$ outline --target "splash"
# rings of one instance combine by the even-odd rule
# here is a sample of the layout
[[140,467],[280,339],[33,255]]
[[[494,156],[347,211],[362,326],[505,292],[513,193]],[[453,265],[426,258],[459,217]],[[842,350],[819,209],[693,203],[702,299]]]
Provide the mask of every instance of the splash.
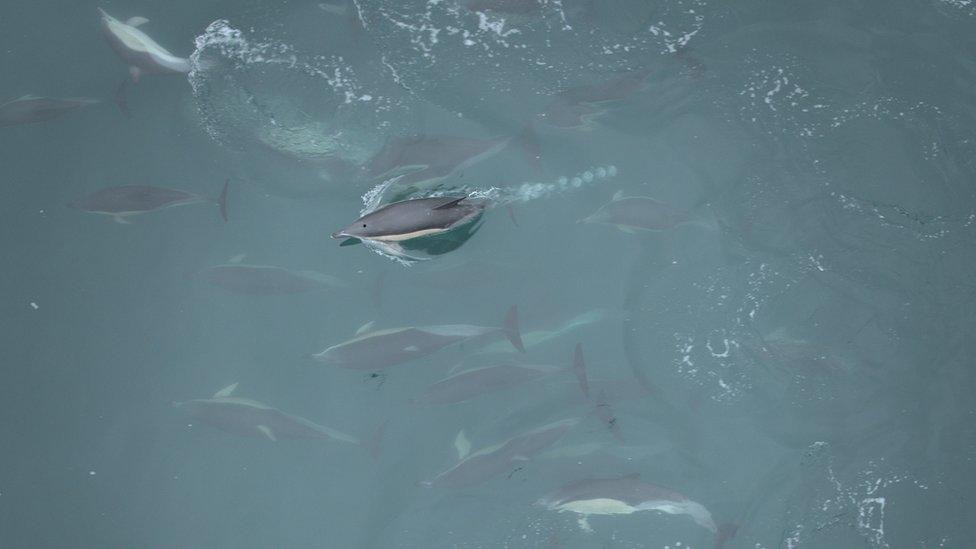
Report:
[[[242,154],[241,167],[252,178],[264,180],[276,190],[318,193],[345,190],[353,169],[367,160],[382,147],[384,134],[405,132],[414,116],[401,87],[390,79],[378,60],[357,59],[355,63],[338,54],[305,51],[272,34],[276,27],[265,25],[253,27],[232,25],[227,19],[213,21],[195,41],[195,48],[190,57],[193,67],[188,76],[192,91],[195,118],[210,138],[231,151]],[[282,170],[297,170],[286,175]]]

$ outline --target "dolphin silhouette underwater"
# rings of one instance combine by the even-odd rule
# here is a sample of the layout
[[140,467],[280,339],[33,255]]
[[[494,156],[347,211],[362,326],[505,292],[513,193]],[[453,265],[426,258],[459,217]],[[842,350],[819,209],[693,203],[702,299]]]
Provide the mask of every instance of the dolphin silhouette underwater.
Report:
[[212,198],[176,189],[143,185],[128,185],[103,188],[86,196],[68,203],[68,207],[86,212],[111,216],[117,223],[128,224],[127,217],[159,210],[171,207],[202,203],[214,203],[218,205],[221,217],[226,223],[227,219],[226,203],[229,181],[226,181],[218,198]]
[[500,335],[506,337],[515,348],[524,352],[518,326],[517,307],[511,306],[501,327],[491,327],[462,324],[394,328],[374,330],[371,322],[363,326],[352,339],[334,345],[317,354],[308,356],[321,363],[349,369],[378,370],[427,356],[453,344],[489,338]]
[[280,438],[313,438],[326,439],[355,444],[361,444],[357,438],[341,432],[315,423],[303,417],[292,415],[258,401],[232,396],[239,384],[235,383],[218,391],[210,398],[196,399],[173,404],[179,408],[188,412],[190,416],[226,432],[240,436],[253,437],[263,437],[275,442]]
[[77,109],[89,105],[99,103],[97,99],[81,98],[50,98],[25,95],[19,98],[0,104],[0,127],[18,125],[29,124],[46,121],[57,118]]

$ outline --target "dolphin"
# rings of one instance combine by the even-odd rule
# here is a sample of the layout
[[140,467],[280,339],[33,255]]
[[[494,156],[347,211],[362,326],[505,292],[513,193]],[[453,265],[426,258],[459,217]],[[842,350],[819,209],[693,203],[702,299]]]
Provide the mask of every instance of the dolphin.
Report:
[[716,548],[720,547],[735,534],[737,526],[727,524],[718,527],[707,508],[681,494],[641,480],[637,473],[614,478],[586,479],[570,483],[539,499],[536,504],[549,510],[579,514],[579,524],[585,531],[592,531],[587,518],[593,515],[626,515],[641,511],[658,511],[669,514],[686,515],[697,524],[716,535]]
[[124,22],[118,20],[100,8],[103,32],[111,47],[129,67],[129,72],[133,82],[138,83],[142,74],[188,74],[191,70],[191,65],[188,59],[175,56],[158,44],[138,27],[149,21],[143,17],[133,17]]
[[294,294],[323,291],[344,287],[345,283],[336,277],[309,270],[294,271],[276,266],[246,264],[233,259],[227,263],[208,267],[197,274],[211,284],[236,293],[252,295],[275,295]]
[[229,181],[224,184],[221,193],[217,199],[207,197],[175,189],[142,185],[129,185],[104,188],[77,200],[70,202],[67,206],[86,212],[112,216],[116,222],[125,224],[129,223],[125,218],[130,216],[163,209],[170,207],[201,203],[217,203],[221,216],[227,222],[226,201]]
[[495,336],[502,333],[516,349],[524,352],[518,326],[517,307],[511,306],[501,327],[488,327],[462,324],[419,327],[408,327],[374,330],[371,323],[364,326],[356,333],[354,338],[332,346],[319,353],[309,356],[314,360],[327,364],[349,369],[378,370],[427,356],[452,344]]
[[713,229],[714,225],[703,221],[696,221],[689,211],[681,210],[661,201],[648,197],[625,197],[619,191],[608,204],[601,206],[596,212],[578,221],[582,223],[590,223],[612,225],[624,232],[632,233],[638,231],[652,231],[656,232],[670,230],[683,225],[692,224],[701,224]]
[[98,103],[97,99],[81,98],[46,98],[29,95],[25,95],[19,98],[0,104],[0,127],[35,123],[50,120],[82,107]]
[[279,438],[321,438],[356,444],[361,444],[357,438],[324,426],[319,425],[307,419],[285,413],[278,409],[257,401],[232,396],[239,384],[235,383],[216,392],[211,398],[197,399],[176,403],[176,406],[188,412],[190,416],[224,431],[240,436],[265,437],[275,442]]
[[467,401],[480,395],[513,387],[557,373],[566,372],[567,368],[542,364],[501,364],[470,369],[453,374],[436,382],[428,388],[422,397],[418,398],[416,402],[431,404],[452,404]]
[[485,204],[481,202],[468,200],[467,197],[439,197],[406,200],[389,204],[361,217],[347,227],[332,234],[332,238],[353,238],[366,241],[389,243],[394,243],[425,236],[442,234],[471,221],[483,212]]
[[430,480],[421,483],[428,486],[442,485],[454,488],[468,486],[482,482],[503,473],[519,462],[525,461],[559,441],[564,435],[579,423],[579,418],[568,418],[551,423],[523,433],[497,444],[482,448],[472,453],[467,453],[470,444],[463,440],[460,433],[455,445],[458,450],[459,463]]
[[[522,336],[526,349],[531,349],[555,340],[585,327],[612,319],[617,315],[609,309],[597,308],[585,312],[575,316],[550,330],[537,330],[525,332]],[[506,352],[506,346],[493,343],[484,347],[481,351],[483,353]]]
[[367,179],[374,181],[383,181],[399,176],[403,176],[397,183],[401,185],[414,185],[433,184],[456,172],[467,168],[499,152],[509,144],[510,138],[481,139],[442,135],[410,136],[397,138],[390,141],[363,166],[364,174]]
[[644,67],[598,83],[570,88],[556,94],[553,100],[546,109],[538,114],[537,118],[546,125],[562,129],[592,129],[594,120],[608,112],[607,105],[627,98],[644,87],[645,80],[650,73],[649,69]]

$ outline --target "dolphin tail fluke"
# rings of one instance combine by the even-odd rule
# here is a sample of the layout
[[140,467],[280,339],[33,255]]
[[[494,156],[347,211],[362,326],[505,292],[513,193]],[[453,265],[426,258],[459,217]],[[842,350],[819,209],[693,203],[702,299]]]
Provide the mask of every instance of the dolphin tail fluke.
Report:
[[577,343],[574,352],[573,367],[573,371],[579,383],[580,388],[585,398],[589,400],[589,388],[585,362],[584,359],[581,344]]
[[716,533],[715,544],[715,549],[722,549],[722,548],[726,542],[734,537],[738,529],[738,525],[729,523],[726,523],[719,526]]
[[217,200],[221,216],[224,222],[228,222],[227,209],[226,204],[229,185],[229,179],[227,179]]
[[505,317],[502,330],[507,338],[516,350],[522,353],[526,353],[521,336],[519,326],[517,306],[513,305],[508,311]]

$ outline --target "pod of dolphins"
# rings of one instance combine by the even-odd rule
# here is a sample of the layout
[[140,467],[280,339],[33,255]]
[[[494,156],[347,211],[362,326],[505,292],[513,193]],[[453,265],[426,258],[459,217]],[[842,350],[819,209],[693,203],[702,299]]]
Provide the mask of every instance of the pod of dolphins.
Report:
[[[620,444],[624,441],[611,403],[627,398],[645,398],[648,394],[635,384],[614,385],[588,377],[582,346],[577,344],[567,365],[522,362],[519,357],[528,351],[608,318],[606,310],[589,311],[549,329],[521,333],[517,306],[511,306],[499,326],[450,324],[376,329],[371,321],[352,336],[306,357],[324,365],[373,373],[423,359],[450,347],[464,346],[466,354],[486,358],[486,365],[451,371],[411,401],[416,405],[453,406],[528,384],[545,382],[557,387],[569,373],[575,402],[583,401],[591,412],[550,422],[473,450],[463,430],[455,440],[458,462],[420,483],[435,488],[453,489],[474,486],[509,472],[520,463],[560,454],[559,442],[588,418],[595,417]],[[424,239],[435,239],[468,230],[468,239],[491,204],[488,200],[458,194],[407,198],[376,206],[330,236],[346,245],[359,242],[394,255],[406,254],[405,247]],[[570,482],[539,499],[537,505],[548,511],[578,515],[580,528],[591,530],[588,518],[605,515],[628,515],[644,511],[686,516],[713,535],[718,547],[734,535],[736,526],[718,525],[706,507],[676,492],[654,485],[629,472],[615,478],[587,478]],[[361,178],[372,183],[391,180],[414,189],[428,188],[516,143],[532,148],[529,129],[517,138],[479,139],[444,136],[416,136],[394,139],[361,167]],[[365,447],[375,456],[387,423],[383,423],[366,445],[358,438],[255,400],[235,396],[236,382],[211,395],[174,404],[188,416],[233,435],[276,441],[305,438]],[[263,296],[326,292],[347,286],[343,281],[324,273],[243,262],[243,255],[193,273],[193,277],[233,293]],[[108,217],[126,225],[133,216],[194,204],[217,204],[221,218],[227,222],[227,181],[216,197],[166,187],[136,184],[105,187],[68,203],[71,208]],[[131,83],[139,83],[144,75],[184,74],[209,68],[170,53],[141,29],[149,20],[140,16],[121,21],[100,9],[102,29],[109,46],[127,66]],[[558,129],[587,129],[612,106],[639,90],[650,73],[642,69],[599,85],[570,89],[556,95],[547,110],[537,115],[537,122]],[[620,194],[579,222],[610,225],[625,232],[670,230],[702,220],[696,212],[681,210],[649,197],[625,197]],[[28,95],[0,104],[0,127],[46,122],[99,101],[85,98],[45,98]],[[532,15],[536,2],[481,0],[465,3],[469,10]],[[127,114],[124,80],[117,90],[115,102]],[[607,446],[600,443],[562,452],[567,455]]]

